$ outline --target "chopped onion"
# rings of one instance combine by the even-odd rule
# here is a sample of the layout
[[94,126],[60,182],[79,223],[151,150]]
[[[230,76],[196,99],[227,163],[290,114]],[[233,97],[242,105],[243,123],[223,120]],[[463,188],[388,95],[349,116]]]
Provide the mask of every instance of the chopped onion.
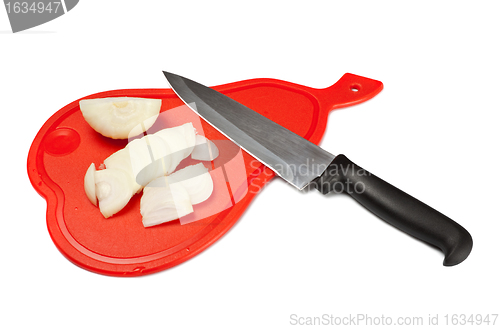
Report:
[[118,212],[126,206],[133,194],[132,181],[128,173],[120,169],[103,169],[105,170],[96,171],[94,175],[95,177],[95,190],[97,198],[99,201],[99,208],[103,216],[107,219]]
[[168,183],[173,186],[182,185],[187,190],[192,204],[194,205],[202,202],[208,199],[212,193],[214,187],[212,178],[207,168],[206,169],[202,163],[199,164],[188,166],[174,173],[167,177]]
[[167,156],[170,152],[170,148],[160,137],[153,135],[148,135],[142,138],[132,141],[127,146],[129,153],[133,176],[137,183],[142,186],[146,186],[151,181],[158,177],[165,175],[169,167],[169,159]]
[[97,206],[97,202],[95,186],[95,171],[96,173],[95,165],[93,162],[89,167],[85,175],[84,180],[84,186],[85,192],[88,198],[94,206]]
[[126,139],[141,134],[152,126],[159,114],[161,106],[161,99],[153,99],[126,97],[118,97],[116,98],[102,98],[81,100],[79,103],[82,114],[84,118],[94,130],[107,137],[115,139]]
[[191,122],[190,122],[180,126],[184,128],[184,135],[186,140],[187,146],[187,147],[185,151],[185,158],[189,156],[192,152],[196,144],[196,130]]
[[140,139],[133,140],[124,148],[114,153],[103,161],[107,168],[114,168],[121,169],[129,173],[134,182],[134,193],[140,192],[143,186],[147,185],[153,179],[173,172],[182,160],[189,155],[194,146],[195,136],[195,130],[191,122],[177,127],[164,129],[154,134],[145,136]]
[[140,206],[140,210],[143,220],[142,220],[144,227],[152,226],[180,218],[193,212],[193,210],[189,195],[186,189],[180,184],[169,185],[166,177],[159,177],[151,182],[144,188]]
[[195,129],[191,123],[186,123],[186,124],[172,128],[168,128],[158,131],[154,135],[159,137],[163,139],[168,145],[170,149],[169,160],[170,158],[170,164],[168,167],[167,174],[174,172],[176,168],[184,158],[188,157],[191,153],[195,145]]
[[170,149],[170,154],[168,155],[169,165],[167,169],[168,174],[172,173],[184,158],[184,153],[187,146],[185,139],[183,134],[176,131],[171,131],[166,129],[163,130],[161,135],[156,135],[161,137],[166,143]]
[[104,160],[104,165],[109,169],[120,169],[126,172],[130,177],[132,181],[132,188],[134,194],[139,192],[142,190],[143,186],[137,183],[136,179],[134,179],[134,175],[131,162],[129,149],[126,147],[112,154]]
[[137,193],[145,186],[143,195],[141,199],[141,211],[144,226],[151,226],[182,217],[194,211],[192,205],[205,201],[213,192],[213,183],[212,178],[207,169],[201,164],[187,167],[168,177],[164,176],[173,172],[182,160],[190,155],[195,146],[196,138],[196,132],[191,122],[177,127],[168,128],[132,141],[124,148],[114,153],[104,160],[106,168],[96,172],[93,163],[88,170],[84,180],[85,188],[88,197],[92,201],[92,195],[98,199],[99,208],[104,217],[108,218],[122,209],[128,202],[133,194]]
[[192,151],[191,158],[195,160],[208,161],[212,161],[219,156],[219,150],[213,142],[209,140],[205,137],[200,135],[196,135],[196,145]]
[[160,138],[154,135],[147,135],[145,137],[131,141],[125,148],[114,153],[103,161],[107,168],[115,168],[124,170],[130,175],[133,181],[133,192],[137,193],[152,180],[163,175],[167,174],[169,164],[167,155],[170,153],[168,145]]

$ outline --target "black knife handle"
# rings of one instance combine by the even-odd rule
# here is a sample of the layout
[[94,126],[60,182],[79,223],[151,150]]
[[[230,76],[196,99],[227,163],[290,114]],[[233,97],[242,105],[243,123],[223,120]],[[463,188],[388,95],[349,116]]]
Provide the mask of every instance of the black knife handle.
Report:
[[324,194],[333,191],[337,193],[347,193],[373,213],[385,221],[399,229],[442,250],[445,255],[443,266],[452,266],[458,264],[467,258],[471,251],[473,243],[471,235],[460,225],[446,216],[353,163],[342,154],[335,157],[325,172],[311,184]]

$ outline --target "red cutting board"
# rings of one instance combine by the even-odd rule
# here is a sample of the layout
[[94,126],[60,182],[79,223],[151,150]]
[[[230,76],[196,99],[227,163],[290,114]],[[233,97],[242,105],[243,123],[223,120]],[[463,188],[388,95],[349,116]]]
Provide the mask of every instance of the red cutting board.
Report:
[[[141,193],[133,197],[124,209],[109,219],[105,219],[86,197],[83,186],[83,178],[90,163],[94,162],[97,167],[111,154],[126,145],[127,140],[112,140],[97,133],[83,120],[78,99],[56,112],[42,127],[35,138],[29,151],[27,164],[28,174],[33,187],[47,202],[46,220],[49,232],[56,246],[73,263],[85,269],[101,274],[117,276],[139,276],[167,269],[183,262],[198,254],[217,240],[232,227],[258,192],[274,177],[274,173],[239,148],[230,156],[241,161],[245,179],[237,187],[228,179],[230,171],[217,172],[217,163],[204,163],[210,169],[216,186],[210,199],[194,207],[195,214],[212,209],[211,214],[199,220],[183,225],[177,220],[148,228],[143,228],[139,209]],[[347,73],[336,84],[324,89],[315,89],[283,81],[271,79],[253,79],[218,86],[214,88],[316,144],[320,141],[325,131],[328,113],[334,109],[360,103],[373,97],[383,89],[382,82]],[[159,119],[147,133],[197,119],[195,126],[208,138],[221,144],[227,141],[225,137],[190,111],[170,89],[132,89],[108,91],[88,96],[81,99],[124,96],[162,99],[161,116],[166,115],[167,120]],[[226,152],[222,149],[219,158],[224,158]]]

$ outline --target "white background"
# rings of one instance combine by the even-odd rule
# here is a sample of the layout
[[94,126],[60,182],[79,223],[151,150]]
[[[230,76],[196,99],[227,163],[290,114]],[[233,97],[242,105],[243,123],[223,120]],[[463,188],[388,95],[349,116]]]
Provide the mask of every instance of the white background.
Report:
[[[442,325],[446,314],[477,314],[500,313],[498,267],[499,236],[498,193],[500,82],[500,4],[495,1],[354,1],[350,2],[318,1],[109,1],[85,0],[63,17],[21,33],[12,35],[5,11],[0,9],[0,107],[2,115],[3,224],[0,229],[0,328],[216,328],[284,328],[293,327],[290,317],[366,314],[373,317],[424,317],[439,314]],[[211,86],[251,78],[276,78],[318,88],[328,87],[348,72],[383,81],[384,91],[364,104],[331,113],[321,146],[335,153],[344,153],[360,165],[453,218],[469,230],[474,239],[474,248],[468,260],[455,267],[442,267],[442,253],[385,224],[346,196],[324,197],[315,192],[301,194],[277,178],[262,191],[236,225],[214,245],[188,262],[158,274],[136,278],[114,278],[86,272],[65,259],[52,243],[45,224],[46,203],[30,185],[25,168],[29,145],[44,122],[61,107],[83,96],[102,91],[126,88],[166,88],[163,68]]]

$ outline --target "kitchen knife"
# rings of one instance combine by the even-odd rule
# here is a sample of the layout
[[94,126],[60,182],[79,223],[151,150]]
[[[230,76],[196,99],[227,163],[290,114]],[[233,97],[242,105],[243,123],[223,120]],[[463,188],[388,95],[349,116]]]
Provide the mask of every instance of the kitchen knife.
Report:
[[472,248],[472,237],[463,227],[444,215],[353,163],[343,154],[335,156],[238,102],[210,88],[183,77],[163,71],[165,76],[170,84],[172,89],[184,103],[224,135],[298,189],[315,188],[324,194],[332,192],[348,194],[373,213],[385,221],[401,230],[442,250],[445,255],[443,265],[450,266],[458,264],[467,258]]

